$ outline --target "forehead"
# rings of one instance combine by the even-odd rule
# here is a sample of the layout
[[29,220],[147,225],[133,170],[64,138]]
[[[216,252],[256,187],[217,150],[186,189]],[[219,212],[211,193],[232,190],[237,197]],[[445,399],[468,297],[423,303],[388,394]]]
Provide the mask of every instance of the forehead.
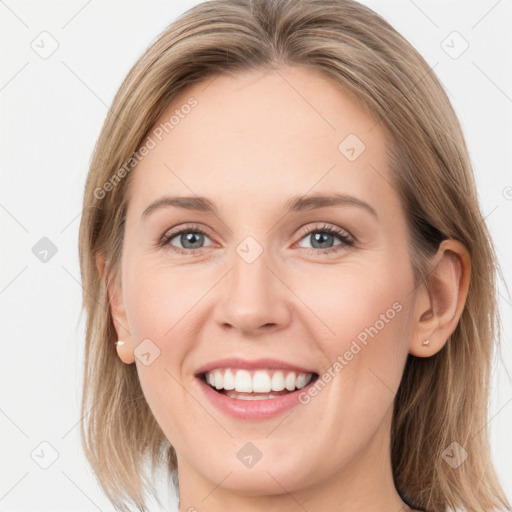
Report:
[[231,75],[216,76],[188,87],[173,100],[149,134],[155,145],[133,171],[129,201],[139,210],[149,201],[167,193],[213,197],[240,206],[256,202],[264,206],[264,197],[269,203],[284,202],[291,196],[334,191],[362,196],[376,200],[394,191],[383,191],[390,183],[386,154],[389,138],[377,119],[329,78],[312,69],[297,67],[285,67],[268,70],[253,70]]

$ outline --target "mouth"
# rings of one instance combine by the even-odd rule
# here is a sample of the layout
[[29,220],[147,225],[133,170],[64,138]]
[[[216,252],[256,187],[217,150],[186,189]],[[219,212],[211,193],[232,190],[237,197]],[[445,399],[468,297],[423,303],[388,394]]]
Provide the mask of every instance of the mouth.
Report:
[[[301,399],[302,394],[307,393],[319,378],[319,374],[312,369],[291,364],[285,361],[271,358],[262,358],[254,360],[248,360],[241,357],[233,357],[210,362],[197,369],[194,375],[199,386],[200,393],[219,411],[223,414],[239,420],[250,421],[264,420],[276,417],[304,402]],[[311,411],[310,407],[302,410]]]
[[300,390],[316,381],[320,375],[314,372],[304,372],[292,370],[263,368],[259,369],[244,369],[227,367],[209,370],[198,375],[202,382],[214,391],[219,394],[235,400],[271,400],[287,395],[295,394]]

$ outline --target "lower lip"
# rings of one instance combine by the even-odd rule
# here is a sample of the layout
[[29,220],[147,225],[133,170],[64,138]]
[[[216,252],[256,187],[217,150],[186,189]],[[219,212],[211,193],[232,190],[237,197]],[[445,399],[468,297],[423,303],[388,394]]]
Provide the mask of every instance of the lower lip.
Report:
[[310,386],[313,386],[316,380],[311,382],[306,386],[300,389],[285,395],[270,399],[250,400],[240,400],[232,398],[216,391],[210,386],[203,381],[202,377],[197,377],[202,391],[211,402],[215,406],[222,412],[236,418],[250,420],[260,420],[272,418],[288,410],[301,403],[299,400],[300,393],[307,392]]

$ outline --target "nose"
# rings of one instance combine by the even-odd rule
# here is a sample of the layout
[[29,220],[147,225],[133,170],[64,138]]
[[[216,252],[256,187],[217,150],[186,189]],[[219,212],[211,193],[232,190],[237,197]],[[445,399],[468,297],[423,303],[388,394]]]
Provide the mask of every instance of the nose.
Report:
[[264,251],[251,263],[235,252],[231,269],[223,280],[220,299],[217,303],[215,317],[218,324],[224,329],[231,329],[248,336],[256,336],[260,333],[266,333],[284,328],[289,324],[291,316],[291,306],[288,302],[291,292],[283,282],[284,281],[272,267]]

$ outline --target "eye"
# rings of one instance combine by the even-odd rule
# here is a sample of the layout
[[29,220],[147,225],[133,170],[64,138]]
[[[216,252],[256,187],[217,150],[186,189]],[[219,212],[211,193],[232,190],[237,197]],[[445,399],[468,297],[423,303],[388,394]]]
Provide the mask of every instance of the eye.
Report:
[[[356,241],[345,231],[337,227],[323,224],[314,227],[316,228],[307,230],[302,233],[301,240],[306,239],[309,237],[313,246],[307,254],[324,254],[341,251],[345,247],[352,247]],[[206,232],[197,226],[189,226],[181,229],[172,231],[164,235],[158,245],[161,247],[169,246],[169,248],[178,253],[184,255],[192,255],[204,248],[204,238],[209,238]],[[176,238],[182,247],[178,247],[171,242]],[[336,237],[341,243],[335,245],[331,245]]]
[[[308,254],[324,254],[341,251],[345,247],[352,247],[356,241],[345,231],[338,227],[327,225],[322,226],[317,226],[313,229],[310,229],[303,234],[301,240],[310,238],[309,239],[312,245],[312,250],[308,251]],[[336,238],[342,242],[337,245],[332,245],[335,238]]]
[[[190,226],[185,228],[167,233],[164,235],[159,244],[161,247],[168,246],[174,251],[184,255],[194,255],[199,250],[203,248],[200,244],[204,243],[204,239],[208,235],[201,229],[194,226]],[[177,247],[170,242],[176,238],[183,247]]]

